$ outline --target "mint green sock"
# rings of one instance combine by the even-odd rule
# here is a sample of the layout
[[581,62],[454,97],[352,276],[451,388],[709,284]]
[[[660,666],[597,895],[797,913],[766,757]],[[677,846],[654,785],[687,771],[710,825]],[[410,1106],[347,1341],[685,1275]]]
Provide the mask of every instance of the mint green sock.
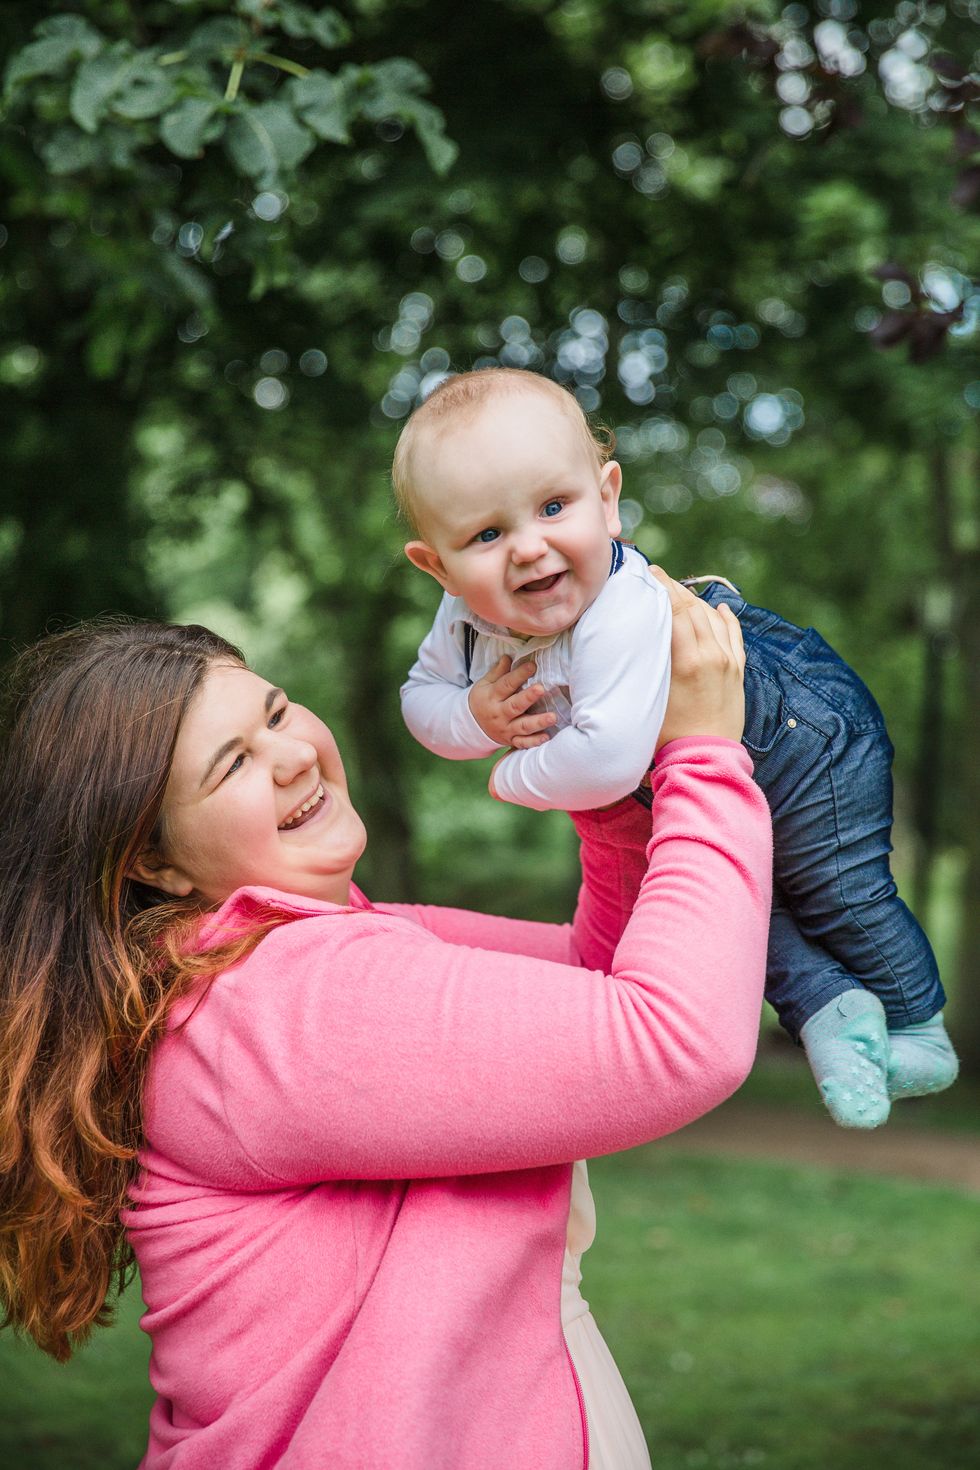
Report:
[[959,1063],[939,1012],[928,1021],[889,1031],[890,1057],[888,1068],[888,1092],[892,1099],[922,1096],[942,1091],[952,1085],[958,1075]]
[[841,1127],[871,1129],[887,1121],[890,1107],[887,1079],[889,1048],[885,1012],[877,997],[865,989],[850,989],[830,1001],[803,1025],[800,1037],[816,1082],[830,1114]]

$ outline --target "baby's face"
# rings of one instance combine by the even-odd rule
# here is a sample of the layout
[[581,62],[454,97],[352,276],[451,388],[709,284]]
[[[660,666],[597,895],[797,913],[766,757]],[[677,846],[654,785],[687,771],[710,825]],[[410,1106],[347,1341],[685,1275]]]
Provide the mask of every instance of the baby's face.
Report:
[[600,467],[572,418],[542,392],[502,394],[456,424],[431,434],[416,448],[414,476],[424,540],[409,543],[405,551],[414,564],[434,576],[449,593],[463,598],[472,611],[488,621],[526,636],[552,635],[572,625],[597,596],[607,578],[610,565],[609,537],[619,534],[618,502],[622,476],[615,461]]

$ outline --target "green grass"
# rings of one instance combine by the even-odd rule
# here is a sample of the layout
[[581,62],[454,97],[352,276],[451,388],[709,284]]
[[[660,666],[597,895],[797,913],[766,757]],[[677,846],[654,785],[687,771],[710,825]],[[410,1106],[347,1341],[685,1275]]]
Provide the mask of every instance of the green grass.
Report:
[[583,1288],[632,1392],[658,1470],[766,1465],[783,1470],[962,1470],[974,1465],[980,1434],[980,1371],[977,1352],[980,1309],[976,1267],[980,1230],[976,1201],[951,1190],[802,1168],[664,1155],[652,1147],[589,1165],[600,1225],[596,1245],[586,1258]]
[[[962,1470],[973,1466],[980,1433],[980,1373],[977,1366],[977,1247],[980,1235],[976,1200],[951,1190],[898,1180],[842,1175],[829,1171],[660,1153],[656,1145],[590,1165],[599,1218],[598,1241],[585,1260],[584,1291],[627,1380],[650,1441],[656,1470],[702,1470],[753,1465],[785,1470]],[[141,1455],[150,1396],[146,1378],[147,1346],[137,1326],[141,1303],[134,1288],[124,1297],[118,1326],[101,1334],[65,1368],[4,1333],[0,1338],[0,1466],[13,1470],[132,1470]]]
[[142,1456],[146,1441],[146,1421],[153,1396],[147,1378],[149,1343],[137,1326],[143,1307],[135,1285],[122,1297],[116,1326],[96,1332],[88,1345],[67,1365],[59,1365],[7,1332],[0,1335],[0,1465],[6,1470],[133,1470]]

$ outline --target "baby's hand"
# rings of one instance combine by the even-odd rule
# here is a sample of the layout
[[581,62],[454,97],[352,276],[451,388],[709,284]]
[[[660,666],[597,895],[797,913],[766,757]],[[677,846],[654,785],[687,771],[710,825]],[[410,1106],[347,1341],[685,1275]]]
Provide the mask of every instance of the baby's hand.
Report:
[[498,744],[518,749],[528,749],[547,742],[547,728],[555,723],[556,715],[551,711],[533,714],[525,713],[545,693],[542,685],[533,683],[524,688],[525,681],[537,671],[533,660],[523,661],[513,668],[511,658],[504,655],[485,676],[471,686],[468,697],[470,709],[484,733]]

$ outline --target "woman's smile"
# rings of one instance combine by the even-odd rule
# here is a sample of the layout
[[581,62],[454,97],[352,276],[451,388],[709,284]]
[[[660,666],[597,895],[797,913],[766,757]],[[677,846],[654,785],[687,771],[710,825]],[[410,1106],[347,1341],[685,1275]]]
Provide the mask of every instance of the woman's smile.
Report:
[[305,825],[321,812],[327,804],[328,797],[322,784],[319,780],[314,792],[295,808],[287,819],[279,825],[279,831],[291,831]]

